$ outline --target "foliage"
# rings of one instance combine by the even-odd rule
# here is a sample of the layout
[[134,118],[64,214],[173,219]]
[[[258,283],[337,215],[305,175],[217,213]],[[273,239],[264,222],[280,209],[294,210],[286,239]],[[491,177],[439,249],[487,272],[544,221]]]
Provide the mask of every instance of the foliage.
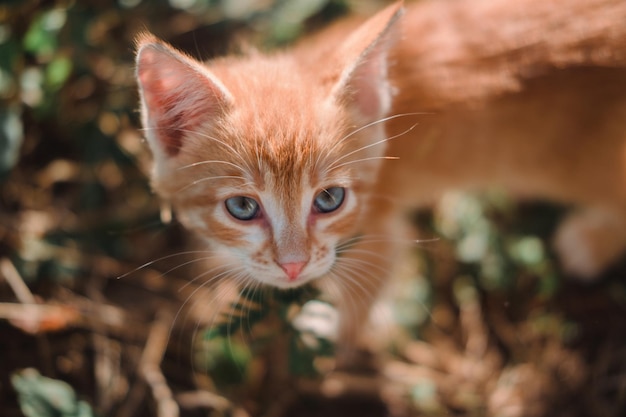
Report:
[[337,313],[332,305],[320,300],[320,292],[308,287],[285,291],[267,288],[254,290],[247,288],[241,290],[238,299],[231,304],[218,323],[205,329],[203,340],[198,351],[198,366],[208,371],[217,385],[222,387],[234,384],[241,384],[245,379],[254,359],[263,355],[269,350],[276,349],[277,341],[284,340],[286,368],[290,375],[311,377],[319,375],[320,371],[314,364],[317,357],[331,357],[334,352],[334,339],[337,326]]
[[85,402],[77,399],[74,390],[65,382],[41,376],[37,370],[33,369],[27,369],[12,375],[12,382],[14,387],[18,393],[22,411],[26,417],[93,417],[94,415],[89,405]]
[[553,205],[544,204],[525,207],[527,212],[523,214],[522,207],[514,203],[501,193],[495,192],[481,196],[456,193],[449,193],[443,198],[435,212],[434,227],[441,237],[454,243],[456,258],[463,264],[459,274],[470,274],[484,290],[500,290],[515,288],[515,279],[521,275],[529,275],[538,278],[542,294],[548,297],[553,296],[559,283],[558,268],[547,242],[564,210]]

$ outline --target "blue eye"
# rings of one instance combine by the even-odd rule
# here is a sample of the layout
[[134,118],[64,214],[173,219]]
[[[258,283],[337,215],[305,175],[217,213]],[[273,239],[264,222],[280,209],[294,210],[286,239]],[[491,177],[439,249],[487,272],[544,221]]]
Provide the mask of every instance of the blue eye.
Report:
[[345,189],[342,187],[330,187],[330,188],[322,190],[315,198],[313,205],[318,212],[323,213],[328,213],[337,210],[342,204],[344,200],[345,196]]
[[239,220],[246,221],[251,220],[258,217],[260,209],[258,202],[251,198],[242,196],[237,196],[229,198],[225,201],[225,205],[228,212],[235,218]]

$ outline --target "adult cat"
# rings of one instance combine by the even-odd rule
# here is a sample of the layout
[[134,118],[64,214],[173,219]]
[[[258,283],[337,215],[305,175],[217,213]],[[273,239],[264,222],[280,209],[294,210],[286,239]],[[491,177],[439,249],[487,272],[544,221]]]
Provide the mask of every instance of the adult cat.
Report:
[[[565,268],[576,275],[593,276],[617,259],[626,245],[626,92],[625,71],[598,67],[547,71],[544,76],[534,76],[537,62],[545,65],[601,64],[602,58],[621,64],[613,54],[581,59],[575,52],[584,48],[545,33],[549,44],[571,55],[519,53],[510,62],[492,51],[513,49],[505,41],[520,34],[494,30],[484,17],[500,11],[499,26],[524,24],[523,10],[543,10],[556,33],[572,20],[550,2],[525,0],[523,5],[483,1],[461,2],[424,1],[412,6],[403,20],[401,4],[390,6],[357,27],[351,22],[341,24],[288,51],[221,58],[204,65],[145,33],[138,38],[137,67],[144,130],[154,157],[153,186],[160,196],[171,203],[183,224],[202,237],[224,273],[246,285],[261,283],[289,289],[315,280],[337,296],[343,313],[342,330],[344,340],[352,340],[386,279],[402,241],[404,211],[434,202],[445,190],[498,186],[523,197],[538,197],[581,205],[556,234],[556,246]],[[456,60],[440,56],[447,51],[466,58],[471,50],[476,60],[458,60],[460,69],[450,64]],[[610,4],[613,13],[626,14],[619,2],[592,0],[586,5]],[[437,67],[450,76],[442,83]],[[462,26],[474,31],[464,38]],[[438,8],[450,19],[439,19]]]

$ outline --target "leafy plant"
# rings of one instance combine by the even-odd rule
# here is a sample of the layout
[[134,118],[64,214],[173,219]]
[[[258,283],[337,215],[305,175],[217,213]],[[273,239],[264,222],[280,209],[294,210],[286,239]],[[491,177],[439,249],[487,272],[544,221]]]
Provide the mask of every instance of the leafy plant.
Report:
[[63,381],[53,379],[42,376],[36,369],[26,369],[19,372],[14,373],[11,378],[12,385],[17,392],[20,405],[22,411],[26,417],[92,417],[95,415],[89,405],[84,401],[78,399],[75,392],[70,385]]

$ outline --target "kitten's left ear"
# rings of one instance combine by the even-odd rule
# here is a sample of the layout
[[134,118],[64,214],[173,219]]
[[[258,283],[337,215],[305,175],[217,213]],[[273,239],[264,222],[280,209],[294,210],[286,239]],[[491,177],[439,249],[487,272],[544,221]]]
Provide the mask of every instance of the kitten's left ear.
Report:
[[167,160],[176,156],[185,145],[184,140],[187,133],[195,130],[204,122],[217,120],[232,103],[231,94],[211,72],[200,63],[160,41],[150,34],[143,34],[137,38],[137,77],[142,105],[142,117],[147,139],[155,157],[157,169]]
[[393,90],[388,80],[388,51],[400,33],[398,21],[403,12],[403,2],[397,2],[378,13],[361,25],[340,47],[336,55],[342,66],[342,71],[332,91],[334,97],[347,104],[368,122],[377,120],[385,116],[391,108]]

